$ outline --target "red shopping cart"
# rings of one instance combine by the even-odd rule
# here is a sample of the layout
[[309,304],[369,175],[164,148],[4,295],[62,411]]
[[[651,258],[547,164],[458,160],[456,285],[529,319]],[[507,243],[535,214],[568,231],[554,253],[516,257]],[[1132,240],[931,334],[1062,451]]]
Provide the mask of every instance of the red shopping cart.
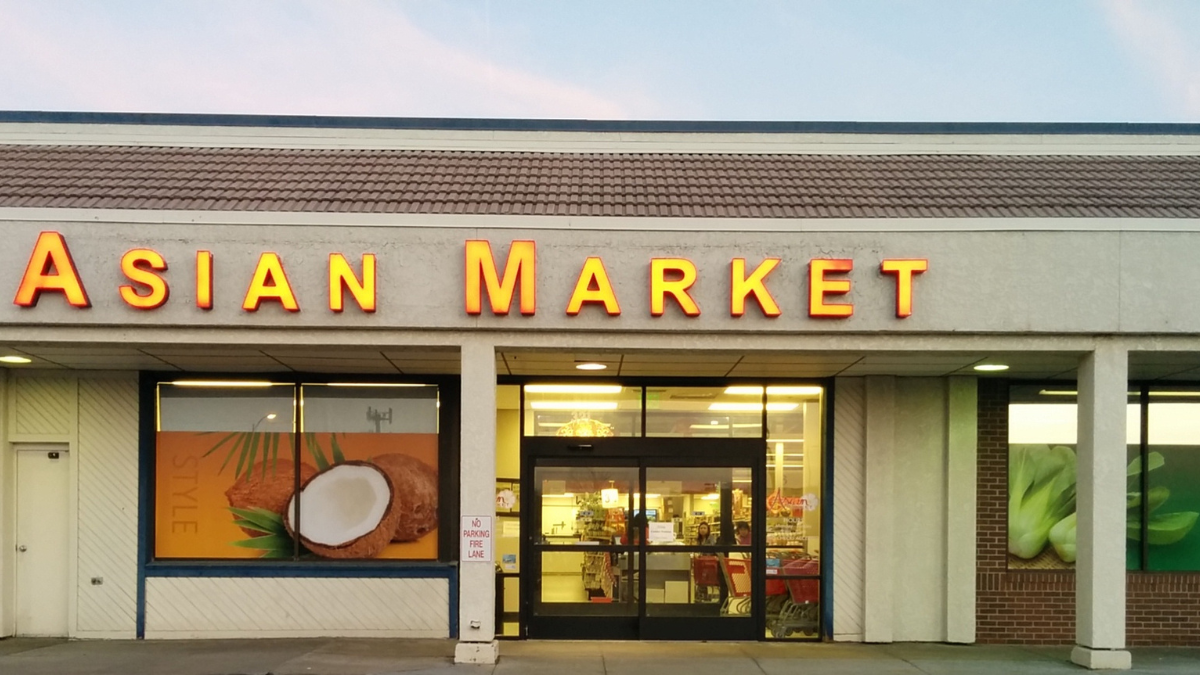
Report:
[[721,610],[721,615],[748,615],[751,605],[751,561],[747,559],[732,559],[725,556],[718,556],[718,561],[728,589],[728,594]]
[[782,575],[791,577],[808,576],[815,578],[790,578],[781,580],[787,591],[787,596],[775,616],[768,616],[768,629],[773,637],[786,638],[796,633],[817,635],[819,628],[819,578],[819,560],[810,558],[800,558],[787,561],[781,569]]

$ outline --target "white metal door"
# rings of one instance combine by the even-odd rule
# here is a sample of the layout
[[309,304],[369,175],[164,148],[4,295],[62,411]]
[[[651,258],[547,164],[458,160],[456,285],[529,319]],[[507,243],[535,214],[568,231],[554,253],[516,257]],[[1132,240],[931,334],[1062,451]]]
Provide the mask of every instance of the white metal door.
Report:
[[16,446],[17,478],[16,633],[20,636],[68,636],[69,531],[68,505],[69,497],[69,469],[66,446]]

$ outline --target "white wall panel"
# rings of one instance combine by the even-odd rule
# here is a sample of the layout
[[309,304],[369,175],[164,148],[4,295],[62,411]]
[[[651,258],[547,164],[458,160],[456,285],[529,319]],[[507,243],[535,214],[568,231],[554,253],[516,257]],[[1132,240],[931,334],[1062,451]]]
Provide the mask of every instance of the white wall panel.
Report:
[[146,638],[291,637],[341,636],[358,637],[449,637],[449,587],[446,579],[320,578],[147,578]]
[[58,440],[67,441],[72,434],[75,419],[76,401],[75,378],[47,377],[13,377],[12,382],[12,423],[9,440]]
[[[77,635],[86,638],[91,634],[110,634],[134,637],[136,613],[138,481],[138,388],[136,376],[120,379],[80,379],[79,384],[79,429],[77,450],[79,471]],[[91,584],[96,576],[104,581],[98,585]]]
[[833,565],[834,639],[847,641],[861,641],[863,637],[863,592],[865,480],[864,475],[865,443],[865,388],[863,378],[838,378],[835,385],[833,451],[834,480],[833,501],[834,535]]

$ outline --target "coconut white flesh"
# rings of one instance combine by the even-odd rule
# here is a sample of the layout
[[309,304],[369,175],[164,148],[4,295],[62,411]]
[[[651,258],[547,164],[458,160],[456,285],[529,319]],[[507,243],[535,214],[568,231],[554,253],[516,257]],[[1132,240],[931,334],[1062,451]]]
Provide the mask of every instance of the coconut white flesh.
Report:
[[[300,503],[300,535],[313,543],[326,546],[339,546],[353,541],[374,531],[384,517],[392,497],[388,481],[379,469],[365,465],[338,465],[315,477],[302,489]],[[294,498],[288,509],[289,519],[294,511]]]

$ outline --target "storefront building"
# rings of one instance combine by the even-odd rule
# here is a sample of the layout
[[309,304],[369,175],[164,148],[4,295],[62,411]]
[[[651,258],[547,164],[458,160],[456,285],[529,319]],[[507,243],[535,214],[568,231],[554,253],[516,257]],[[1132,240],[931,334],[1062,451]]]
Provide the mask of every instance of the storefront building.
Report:
[[1128,666],[1127,645],[1188,645],[1200,640],[1200,350],[1200,126],[690,124],[24,114],[0,114],[0,286],[14,301],[1,307],[0,634],[100,638],[367,636],[457,638],[460,661],[494,662],[500,639],[666,639],[1075,644],[1074,660],[1095,667]]

